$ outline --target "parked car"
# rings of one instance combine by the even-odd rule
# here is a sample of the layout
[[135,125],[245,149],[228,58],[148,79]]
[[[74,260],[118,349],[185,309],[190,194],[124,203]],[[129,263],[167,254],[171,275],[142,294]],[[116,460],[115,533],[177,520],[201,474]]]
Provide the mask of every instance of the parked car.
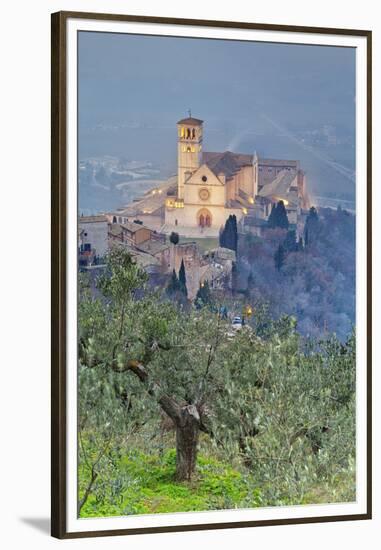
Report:
[[242,328],[242,320],[240,316],[237,316],[233,318],[232,324],[232,328],[236,330],[238,330]]

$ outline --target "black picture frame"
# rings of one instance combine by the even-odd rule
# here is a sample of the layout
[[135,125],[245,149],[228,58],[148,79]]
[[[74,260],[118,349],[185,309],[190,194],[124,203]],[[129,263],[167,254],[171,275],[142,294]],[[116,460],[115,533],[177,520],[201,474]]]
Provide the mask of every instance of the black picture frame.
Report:
[[[372,374],[372,344],[371,340],[372,306],[372,262],[371,253],[372,247],[371,221],[372,206],[371,197],[372,171],[372,33],[368,30],[297,26],[236,22],[106,14],[100,13],[60,12],[51,15],[51,49],[52,69],[51,88],[52,98],[51,119],[52,125],[51,158],[52,199],[51,252],[52,256],[51,333],[52,354],[51,361],[51,401],[52,405],[51,432],[52,443],[51,452],[52,467],[51,472],[51,535],[60,539],[148,533],[235,528],[291,524],[362,520],[371,519],[372,515]],[[66,277],[67,242],[66,238],[67,122],[66,85],[67,73],[66,36],[67,20],[72,18],[159,24],[237,29],[251,29],[365,37],[367,45],[367,190],[367,396],[367,510],[364,514],[284,519],[154,527],[76,532],[68,532],[66,522],[67,497],[66,490],[67,452],[66,429],[66,409],[67,405],[66,378],[66,346],[67,342],[66,323],[67,284]]]

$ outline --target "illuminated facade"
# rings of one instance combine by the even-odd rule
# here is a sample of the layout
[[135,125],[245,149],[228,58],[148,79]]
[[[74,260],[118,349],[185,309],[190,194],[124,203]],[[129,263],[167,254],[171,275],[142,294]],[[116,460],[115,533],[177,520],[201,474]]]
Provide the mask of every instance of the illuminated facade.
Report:
[[264,222],[271,212],[272,204],[282,200],[285,205],[291,224],[297,225],[302,209],[309,209],[309,200],[305,182],[305,176],[297,160],[263,159],[256,154],[236,153],[230,151],[220,152],[204,152],[203,147],[203,121],[190,116],[177,122],[177,173],[160,187],[152,189],[143,196],[126,207],[114,213],[117,220],[123,215],[128,219],[139,219],[148,227],[161,233],[170,234],[173,230],[184,236],[195,237],[208,237],[217,236],[230,214],[235,215],[238,222],[251,218]]
[[186,234],[191,229],[198,229],[201,234],[217,234],[230,214],[235,214],[238,220],[246,213],[246,203],[253,204],[257,189],[254,177],[253,155],[244,155],[232,153],[228,151],[224,153],[211,153],[203,151],[203,121],[192,117],[180,120],[177,124],[178,136],[177,140],[178,156],[177,191],[175,196],[167,197],[165,205],[165,225],[172,228],[176,228],[181,233]]

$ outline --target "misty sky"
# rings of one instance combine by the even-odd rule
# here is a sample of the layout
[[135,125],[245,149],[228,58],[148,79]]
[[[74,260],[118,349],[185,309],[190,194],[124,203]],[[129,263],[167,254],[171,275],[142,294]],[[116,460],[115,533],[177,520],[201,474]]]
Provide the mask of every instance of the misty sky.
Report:
[[[338,135],[352,141],[352,148],[340,147],[333,155],[342,165],[354,169],[355,92],[355,50],[351,48],[241,42],[221,40],[142,36],[122,34],[79,32],[79,134],[80,156],[108,154],[123,155],[136,159],[149,159],[175,166],[176,121],[186,115],[190,107],[193,115],[205,121],[205,150],[230,149],[245,152],[256,150],[265,156],[277,155],[302,159],[317,181],[334,181],[333,174],[324,176],[325,162],[299,147],[293,139],[284,135],[320,129],[325,125],[333,126]],[[354,189],[354,184],[339,175],[339,185]]]

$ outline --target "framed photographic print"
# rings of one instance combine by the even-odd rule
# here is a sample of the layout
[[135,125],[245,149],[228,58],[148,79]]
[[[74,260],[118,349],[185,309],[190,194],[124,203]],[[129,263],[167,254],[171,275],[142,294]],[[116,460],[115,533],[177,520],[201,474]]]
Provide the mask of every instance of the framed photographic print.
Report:
[[367,519],[371,516],[371,31],[83,13],[61,12],[52,15],[52,535],[63,538]]

